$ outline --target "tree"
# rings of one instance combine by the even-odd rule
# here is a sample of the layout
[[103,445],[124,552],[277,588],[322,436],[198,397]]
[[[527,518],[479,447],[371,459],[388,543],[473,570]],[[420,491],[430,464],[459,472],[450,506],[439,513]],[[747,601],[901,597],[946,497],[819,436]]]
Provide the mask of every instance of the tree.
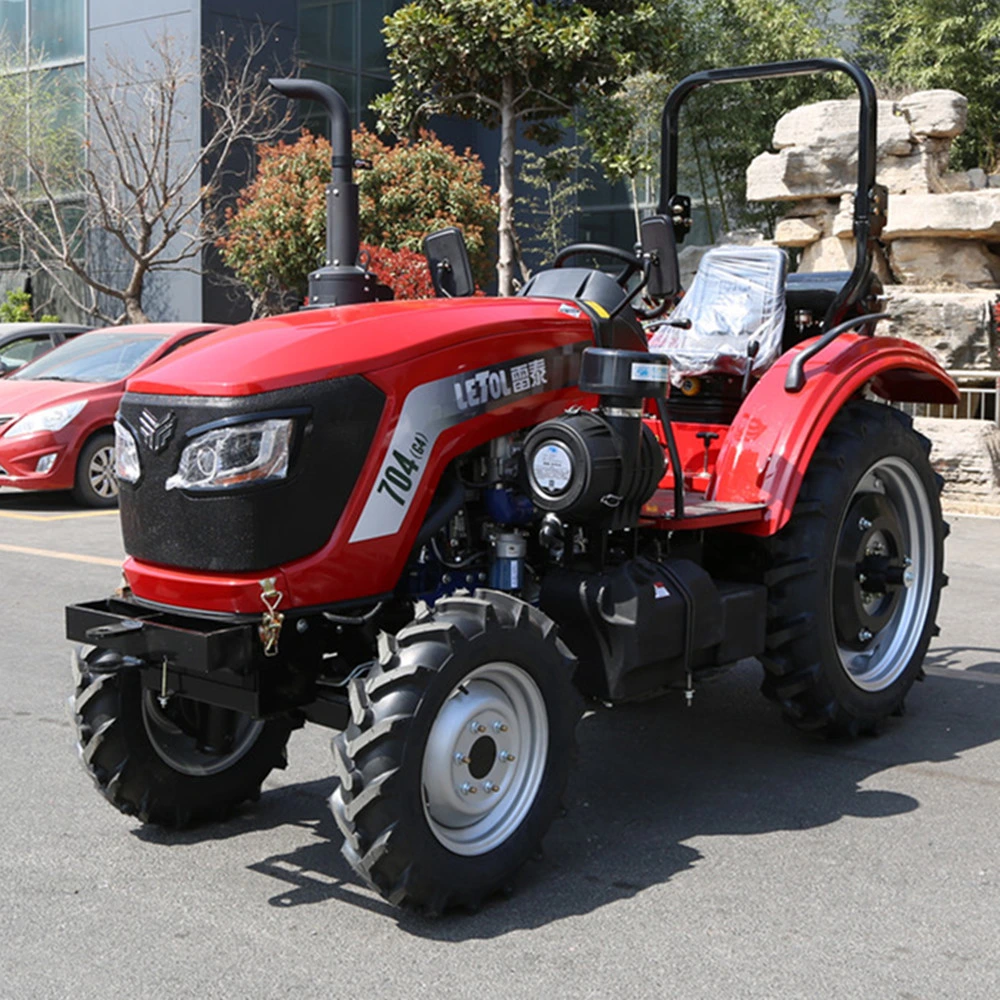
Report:
[[[702,69],[772,62],[836,54],[823,29],[823,2],[806,7],[800,0],[684,0],[680,16],[686,30],[682,47],[664,50],[654,72],[634,75],[614,95],[594,95],[586,102],[580,131],[610,179],[629,183],[638,224],[638,201],[649,201],[659,182],[660,115],[669,90],[686,74]],[[682,170],[689,174],[686,186],[699,193],[707,215],[710,239],[714,241],[715,227],[710,205],[714,203],[722,231],[747,223],[769,222],[774,213],[771,207],[748,208],[745,198],[745,169],[753,157],[769,147],[774,126],[780,116],[800,104],[848,92],[842,84],[831,78],[804,77],[785,80],[712,87],[689,96],[681,122]]]
[[[7,290],[4,300],[0,304],[0,322],[7,323],[27,323],[35,320],[32,310],[31,296],[29,292],[20,290]],[[43,314],[38,318],[38,322],[59,322],[59,317],[53,314]]]
[[[106,322],[144,322],[143,294],[151,275],[169,268],[197,268],[202,250],[216,240],[218,216],[214,206],[238,148],[275,137],[286,123],[275,112],[277,97],[266,87],[267,69],[263,64],[264,32],[251,33],[240,56],[233,53],[230,40],[223,35],[193,59],[180,54],[181,46],[166,36],[151,41],[152,56],[144,63],[108,54],[108,71],[87,74],[82,109],[79,91],[67,86],[56,73],[12,71],[10,57],[0,76],[0,234],[7,246],[17,248],[23,265],[43,270],[79,309]],[[201,145],[178,139],[191,121],[202,136]],[[201,88],[205,79],[201,101],[184,102]]]
[[622,79],[643,67],[672,36],[669,4],[642,0],[590,0],[586,3],[532,2],[525,0],[414,0],[385,20],[384,33],[395,88],[373,102],[384,124],[402,135],[432,114],[445,114],[474,119],[500,129],[499,182],[499,290],[502,295],[512,294],[516,254],[514,224],[514,175],[518,125],[527,137],[553,143],[560,131],[554,119],[569,115],[578,102],[591,93],[614,93]]
[[523,258],[526,252],[546,260],[553,258],[568,242],[567,224],[575,212],[579,195],[593,186],[587,176],[592,168],[581,161],[580,150],[578,146],[560,146],[543,155],[530,151],[521,152],[522,164],[519,177],[522,186],[531,189],[532,194],[519,197],[517,201],[523,210],[521,217],[528,220],[529,236],[518,240],[518,259],[523,279],[531,276]]
[[952,147],[953,162],[960,168],[979,166],[990,172],[1000,169],[1000,8],[995,0],[858,0],[851,6],[859,21],[859,58],[880,83],[896,89],[948,88],[961,92],[969,99],[968,126]]
[[[490,248],[496,232],[496,199],[482,180],[483,164],[467,150],[461,155],[426,131],[391,147],[363,128],[353,135],[353,154],[371,167],[358,171],[360,238],[372,255],[372,266],[378,275],[391,274],[390,284],[401,296],[414,297],[431,286],[414,281],[417,255],[428,232],[453,224],[463,230],[476,276],[483,282],[491,269]],[[226,233],[217,241],[225,261],[247,288],[256,314],[280,312],[297,304],[305,293],[308,275],[322,258],[325,246],[325,187],[330,178],[331,147],[329,141],[304,130],[298,141],[259,147],[256,177],[240,194],[235,209],[228,210]]]

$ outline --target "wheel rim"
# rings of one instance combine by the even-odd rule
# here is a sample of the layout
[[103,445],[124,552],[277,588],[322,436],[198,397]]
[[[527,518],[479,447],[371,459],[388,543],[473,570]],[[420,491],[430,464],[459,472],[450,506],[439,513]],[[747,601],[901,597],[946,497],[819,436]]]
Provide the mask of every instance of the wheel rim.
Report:
[[95,451],[88,465],[87,474],[89,485],[94,494],[103,499],[110,499],[116,496],[119,490],[118,483],[114,473],[114,446],[108,445],[100,448]]
[[[264,725],[263,720],[255,720],[244,714],[198,704],[185,698],[173,697],[162,707],[153,692],[146,690],[143,695],[142,712],[145,729],[151,744],[160,758],[176,771],[189,775],[203,777],[222,772],[240,760],[255,743]],[[210,731],[218,747],[206,745],[205,739]],[[218,713],[209,720],[206,713]],[[214,731],[209,729],[214,721]]]
[[500,845],[518,829],[538,795],[548,755],[548,718],[544,699],[535,681],[520,666],[507,662],[493,662],[473,670],[453,689],[437,714],[426,742],[422,770],[424,812],[433,835],[449,850],[460,855],[481,855]]
[[832,583],[833,616],[839,659],[849,679],[862,690],[876,692],[888,688],[905,670],[921,641],[933,597],[936,555],[934,514],[924,483],[912,465],[901,457],[891,455],[873,464],[856,486],[840,529]]

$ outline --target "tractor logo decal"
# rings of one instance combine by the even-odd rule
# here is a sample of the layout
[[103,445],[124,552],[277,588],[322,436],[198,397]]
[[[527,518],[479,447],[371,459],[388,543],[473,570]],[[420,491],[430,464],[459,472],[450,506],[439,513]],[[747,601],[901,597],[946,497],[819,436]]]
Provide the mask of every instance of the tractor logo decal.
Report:
[[477,373],[473,376],[453,383],[457,407],[462,411],[513,395],[522,393],[534,388],[547,385],[547,359],[543,356],[505,368],[488,369]]
[[164,449],[171,438],[177,425],[177,415],[168,411],[163,417],[156,417],[150,410],[143,408],[139,418],[139,430],[141,438],[152,452],[159,453]]
[[453,375],[417,386],[407,395],[381,469],[350,538],[352,543],[395,534],[403,524],[437,439],[445,429],[532,395],[577,385],[582,351],[592,342],[588,340],[525,357],[521,357],[466,375]]

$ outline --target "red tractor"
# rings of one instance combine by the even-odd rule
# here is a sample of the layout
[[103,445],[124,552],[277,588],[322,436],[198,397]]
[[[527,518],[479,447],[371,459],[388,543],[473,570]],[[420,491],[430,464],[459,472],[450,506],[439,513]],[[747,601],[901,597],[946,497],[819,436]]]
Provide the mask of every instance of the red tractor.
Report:
[[[885,218],[886,192],[875,183],[875,95],[868,77],[849,64],[819,59],[697,73],[676,86],[664,106],[660,213],[644,223],[642,251],[571,245],[511,299],[473,297],[467,258],[455,231],[428,238],[427,253],[439,300],[394,302],[358,260],[357,208],[347,108],[334,90],[309,81],[274,81],[287,96],[322,100],[330,113],[334,148],[326,266],[311,274],[309,309],[224,330],[131,379],[115,423],[126,582],[114,597],[67,608],[67,635],[94,648],[75,658],[79,754],[101,793],[120,811],[168,828],[223,817],[257,794],[268,772],[283,765],[290,731],[308,721],[334,728],[332,808],[350,865],[389,901],[434,911],[477,902],[509,885],[560,809],[584,694],[614,703],[681,686],[691,698],[701,674],[752,656],[764,663],[764,690],[802,730],[854,736],[901,712],[932,637],[943,575],[940,482],[928,462],[929,444],[887,400],[954,402],[957,388],[930,354],[905,340],[873,336],[879,287],[870,274],[871,246]],[[704,85],[834,70],[848,73],[861,92],[855,267],[850,273],[790,274],[780,249],[721,248],[709,254],[679,305],[675,238],[689,225],[690,200],[676,193],[677,114],[686,94]],[[616,272],[565,264],[595,251],[614,259]]]

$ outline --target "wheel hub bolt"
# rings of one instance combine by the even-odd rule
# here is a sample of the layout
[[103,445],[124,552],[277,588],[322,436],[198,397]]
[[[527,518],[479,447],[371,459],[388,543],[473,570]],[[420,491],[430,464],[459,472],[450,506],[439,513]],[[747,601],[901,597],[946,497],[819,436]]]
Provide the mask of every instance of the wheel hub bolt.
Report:
[[498,721],[493,724],[494,731],[500,733],[504,733],[508,731],[508,725]]
[[464,764],[468,764],[470,762],[470,758],[466,755],[459,751],[454,754],[454,759],[455,763],[460,765]]
[[872,527],[872,522],[865,517],[861,517],[858,522],[858,526],[861,531],[866,531]]
[[903,560],[904,566],[908,567],[912,566],[912,560],[910,556],[905,556]]
[[903,582],[905,587],[910,587],[913,583],[915,579],[915,574],[912,569],[905,569],[903,575]]
[[476,794],[477,790],[477,786],[473,784],[469,783],[465,783],[461,786],[460,791],[465,795]]
[[500,792],[500,786],[496,784],[492,784],[488,782],[484,784],[485,790],[490,793]]
[[873,633],[869,629],[865,628],[861,628],[858,633],[858,637],[859,641],[865,643],[872,639]]
[[471,722],[470,728],[473,733],[481,734],[486,732],[486,726],[481,723],[477,721]]
[[507,762],[512,762],[516,760],[515,755],[511,753],[506,750],[502,750],[499,755],[501,760]]

